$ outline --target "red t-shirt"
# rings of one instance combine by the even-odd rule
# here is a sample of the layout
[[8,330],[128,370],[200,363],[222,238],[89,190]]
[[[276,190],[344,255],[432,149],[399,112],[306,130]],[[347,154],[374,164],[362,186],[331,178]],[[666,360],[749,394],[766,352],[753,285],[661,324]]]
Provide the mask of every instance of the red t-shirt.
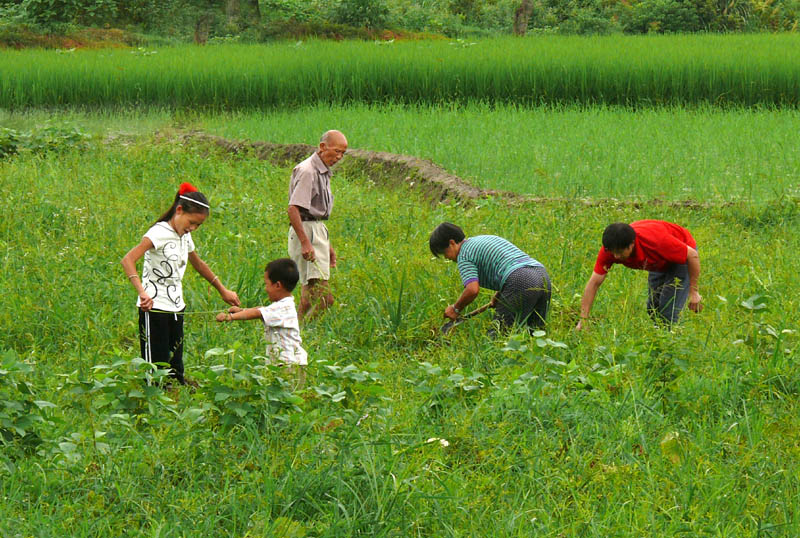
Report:
[[664,221],[654,220],[642,220],[630,223],[636,234],[634,241],[635,245],[630,257],[624,260],[617,260],[611,252],[602,247],[598,254],[594,270],[598,274],[605,275],[614,263],[620,263],[630,268],[659,272],[664,272],[669,264],[687,264],[687,247],[696,248],[696,242],[688,230],[676,224]]

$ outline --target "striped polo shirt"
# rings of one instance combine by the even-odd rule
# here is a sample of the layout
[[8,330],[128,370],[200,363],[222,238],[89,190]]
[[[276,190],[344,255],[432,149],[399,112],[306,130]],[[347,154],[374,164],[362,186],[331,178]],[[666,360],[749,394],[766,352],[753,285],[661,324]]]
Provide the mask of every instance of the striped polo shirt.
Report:
[[466,239],[461,245],[457,260],[458,269],[464,286],[474,281],[478,282],[481,287],[497,291],[501,290],[508,276],[517,269],[528,266],[533,267],[544,267],[541,263],[533,259],[510,242],[500,237],[492,235],[481,235]]

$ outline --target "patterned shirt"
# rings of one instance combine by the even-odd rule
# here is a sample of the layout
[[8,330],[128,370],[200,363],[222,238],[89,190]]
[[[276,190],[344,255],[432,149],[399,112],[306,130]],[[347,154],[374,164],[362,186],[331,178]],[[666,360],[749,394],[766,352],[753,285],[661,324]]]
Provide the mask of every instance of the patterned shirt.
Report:
[[481,287],[497,291],[501,290],[507,278],[513,271],[522,267],[543,267],[543,265],[526,254],[510,242],[500,237],[492,235],[482,235],[466,239],[461,245],[457,259],[457,264],[464,287],[475,280]]
[[288,364],[307,365],[307,352],[301,347],[302,341],[300,335],[297,314],[293,296],[288,296],[267,306],[259,308],[265,328],[265,336],[267,344],[267,357],[273,363],[278,361]]
[[[182,292],[182,279],[185,272],[189,253],[196,249],[189,232],[181,236],[166,222],[158,222],[143,235],[153,243],[153,247],[144,253],[143,271],[141,280],[145,291],[153,300],[153,308],[173,312],[182,311],[185,307]],[[137,300],[138,308],[141,300]]]

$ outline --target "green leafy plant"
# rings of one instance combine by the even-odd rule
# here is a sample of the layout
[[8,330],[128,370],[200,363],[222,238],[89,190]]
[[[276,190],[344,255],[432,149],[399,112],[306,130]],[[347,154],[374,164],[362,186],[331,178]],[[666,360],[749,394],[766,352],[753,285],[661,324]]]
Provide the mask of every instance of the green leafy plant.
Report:
[[91,418],[94,425],[112,423],[121,419],[125,423],[132,417],[132,423],[158,424],[178,413],[175,404],[164,389],[170,383],[169,370],[161,365],[149,363],[140,358],[129,359],[121,359],[109,364],[99,364],[92,367],[91,375],[87,378],[82,377],[78,371],[62,375],[62,384],[60,389],[72,396],[69,406],[86,412],[87,416]]
[[339,0],[334,6],[332,10],[333,22],[345,24],[356,27],[377,28],[382,28],[387,20],[389,14],[389,10],[385,0]]
[[312,388],[318,396],[328,399],[333,403],[342,402],[351,407],[363,404],[374,405],[386,398],[387,392],[382,385],[383,376],[378,373],[361,369],[352,364],[344,366],[330,363],[324,359],[317,363],[320,368],[317,379],[320,383]]
[[43,441],[39,428],[52,423],[48,410],[56,407],[54,403],[36,398],[33,385],[25,379],[33,370],[33,366],[21,360],[13,350],[8,349],[0,351],[0,441],[5,445],[17,444],[30,449],[39,445]]
[[266,425],[289,422],[292,414],[301,412],[302,398],[292,392],[290,383],[284,378],[286,373],[276,366],[270,366],[246,364],[242,367],[237,369],[220,365],[211,366],[198,373],[196,379],[201,384],[195,395],[196,400],[209,402],[208,416],[227,428],[239,425]]
[[8,157],[17,153],[19,144],[19,133],[14,130],[6,128],[0,128],[0,159]]

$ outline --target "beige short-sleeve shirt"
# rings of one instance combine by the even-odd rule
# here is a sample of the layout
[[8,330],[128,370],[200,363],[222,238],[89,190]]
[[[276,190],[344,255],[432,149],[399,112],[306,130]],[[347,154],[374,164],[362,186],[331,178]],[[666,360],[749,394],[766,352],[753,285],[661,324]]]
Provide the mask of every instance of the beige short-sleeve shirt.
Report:
[[289,205],[299,206],[302,220],[325,220],[329,218],[333,203],[333,197],[330,187],[330,170],[316,152],[293,168],[289,189]]

